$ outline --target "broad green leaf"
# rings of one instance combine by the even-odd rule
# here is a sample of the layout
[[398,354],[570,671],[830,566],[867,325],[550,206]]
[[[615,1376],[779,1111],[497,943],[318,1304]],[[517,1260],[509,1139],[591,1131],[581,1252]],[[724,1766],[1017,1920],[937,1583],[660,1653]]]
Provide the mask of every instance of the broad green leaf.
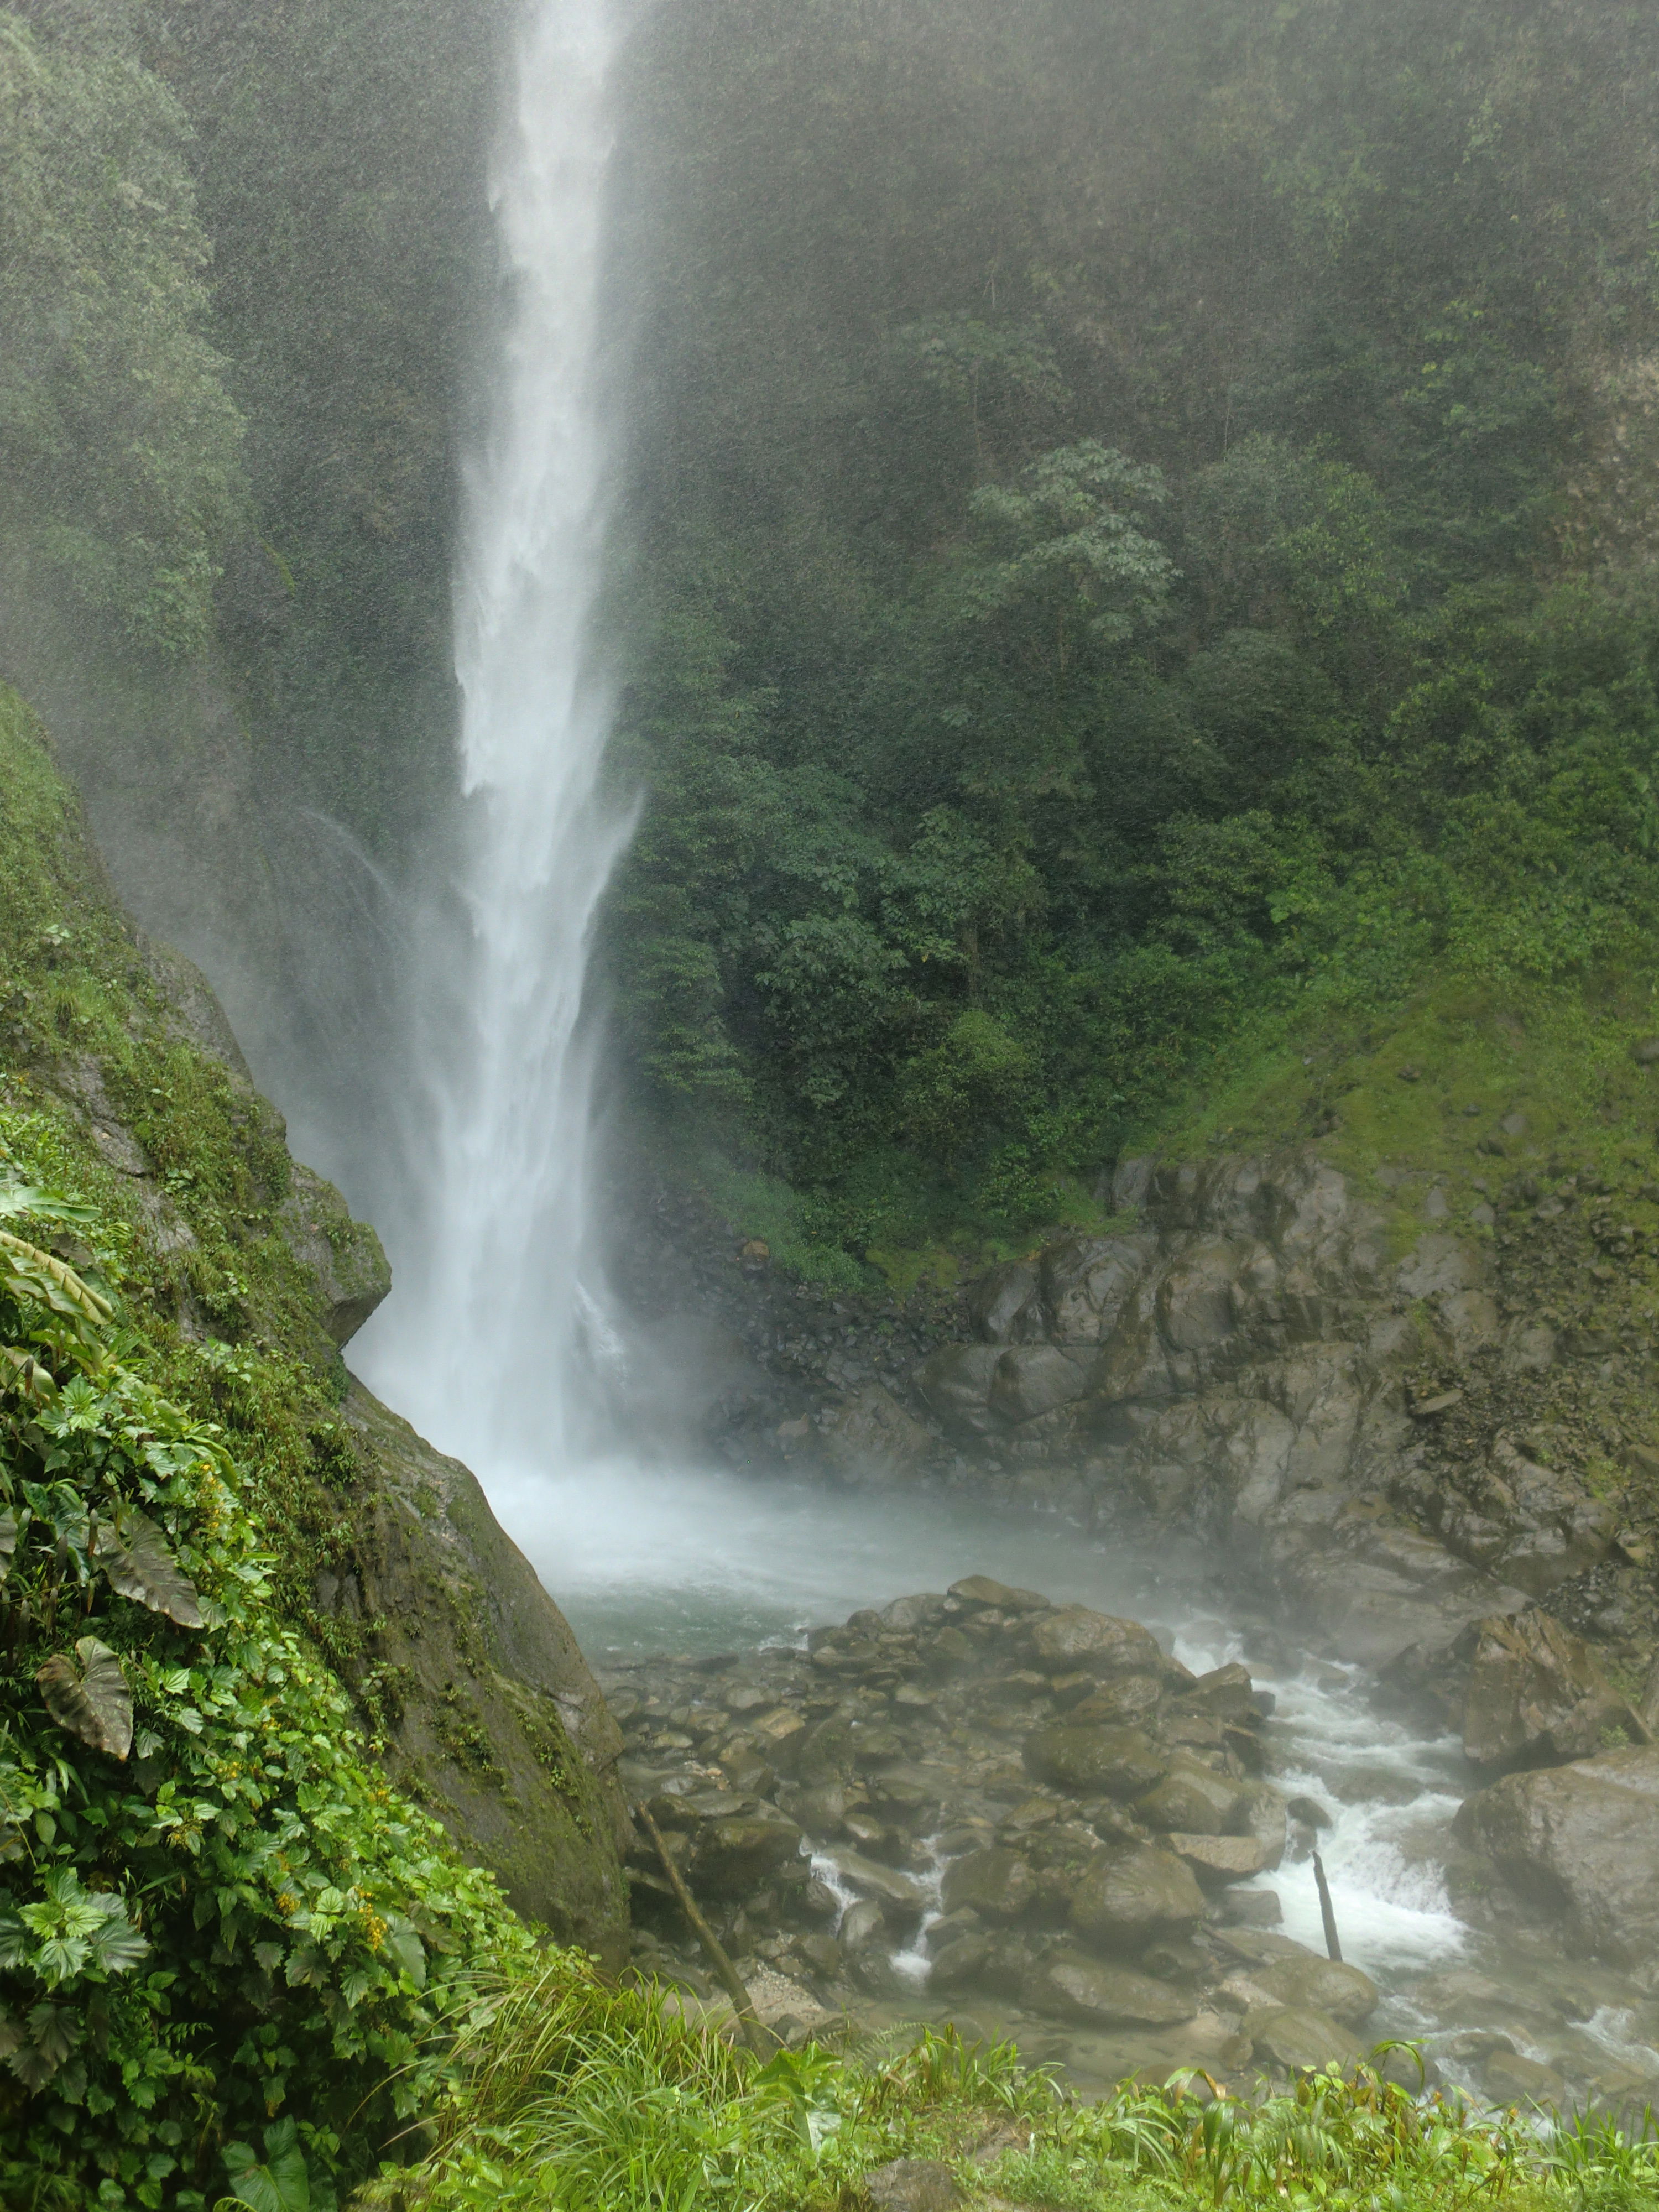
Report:
[[12,1180],[0,1181],[0,1218],[21,1216],[81,1226],[94,1225],[100,1220],[98,1207],[85,1202],[69,1200],[41,1188]]
[[35,1676],[51,1717],[58,1726],[94,1748],[125,1760],[131,1748],[133,1723],[131,1696],[121,1663],[115,1653],[94,1637],[78,1638],[73,1656],[55,1654]]
[[391,1913],[386,1916],[386,1930],[384,1941],[385,1950],[398,1971],[410,1978],[419,1987],[424,1986],[427,1972],[425,1948],[421,1938],[411,1922],[401,1914]]
[[74,2007],[47,2002],[36,2005],[26,2017],[24,2036],[6,2062],[11,2073],[32,2093],[49,2083],[81,2041],[83,2027]]
[[101,1328],[110,1322],[114,1312],[110,1302],[94,1291],[64,1261],[5,1231],[0,1231],[0,1284],[15,1294],[46,1305],[52,1311]]
[[246,2208],[246,2212],[311,2212],[312,2197],[307,2170],[292,2119],[278,2123],[265,2131],[265,2160],[261,2162],[248,2144],[228,2144],[223,2154],[233,2185],[233,2194],[228,2202]]
[[111,1898],[112,1908],[91,1941],[93,1960],[105,1972],[128,1973],[151,1948],[146,1938],[131,1925],[119,1900]]
[[94,1553],[111,1586],[119,1594],[187,1627],[201,1628],[205,1623],[195,1587],[177,1565],[159,1528],[137,1509],[120,1509],[117,1522],[100,1523]]

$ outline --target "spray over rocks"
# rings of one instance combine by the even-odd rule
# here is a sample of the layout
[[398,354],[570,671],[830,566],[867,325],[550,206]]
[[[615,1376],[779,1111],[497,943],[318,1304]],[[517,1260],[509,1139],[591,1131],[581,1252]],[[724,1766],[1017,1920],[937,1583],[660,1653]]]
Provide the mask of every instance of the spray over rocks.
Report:
[[[632,1800],[646,1802],[687,1881],[719,1912],[781,2033],[821,2035],[836,2016],[876,2022],[919,2002],[1054,2041],[1086,2072],[1196,2063],[1240,2075],[1349,2055],[1378,1995],[1364,1972],[1322,1960],[1278,1929],[1278,1898],[1253,1881],[1279,1866],[1297,1820],[1271,1779],[1261,1731],[1273,1702],[1237,1663],[1194,1675],[1143,1626],[975,1575],[940,1594],[910,1595],[810,1635],[806,1649],[641,1662],[608,1678],[628,1747],[619,1773]],[[653,1846],[641,1838],[632,1856],[638,1965],[698,1984]]]

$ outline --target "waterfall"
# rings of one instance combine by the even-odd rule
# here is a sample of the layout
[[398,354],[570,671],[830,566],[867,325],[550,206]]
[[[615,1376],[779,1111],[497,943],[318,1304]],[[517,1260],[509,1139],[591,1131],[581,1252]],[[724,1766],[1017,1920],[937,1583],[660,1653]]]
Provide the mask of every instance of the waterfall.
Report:
[[396,1287],[356,1353],[369,1382],[437,1443],[491,1470],[563,1458],[580,1444],[582,1373],[617,1352],[586,1224],[592,1054],[581,1018],[585,969],[597,906],[629,827],[598,794],[611,703],[589,638],[601,563],[607,453],[599,377],[603,208],[610,143],[605,82],[616,41],[608,0],[532,0],[520,32],[511,102],[491,184],[507,301],[491,434],[466,475],[465,549],[456,587],[455,660],[462,701],[460,773],[465,819],[454,897],[436,903],[413,934],[411,1026],[416,1064],[405,1221],[392,1227]]

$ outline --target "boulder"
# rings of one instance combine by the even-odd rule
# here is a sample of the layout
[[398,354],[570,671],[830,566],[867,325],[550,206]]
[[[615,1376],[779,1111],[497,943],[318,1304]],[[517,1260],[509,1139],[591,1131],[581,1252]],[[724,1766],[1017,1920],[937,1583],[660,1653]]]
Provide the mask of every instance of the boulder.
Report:
[[1486,2053],[1480,2066],[1482,2086],[1495,2102],[1511,2105],[1566,2106],[1569,2093],[1565,2079],[1553,2068],[1501,2044]]
[[1243,1785],[1241,1804],[1234,1823],[1238,1834],[1253,1838],[1262,1849],[1266,1870],[1274,1870],[1281,1864],[1288,1842],[1287,1804],[1281,1792],[1270,1783],[1256,1780]]
[[1291,2074],[1323,2069],[1333,2065],[1346,2067],[1361,2057],[1361,2046],[1350,2033],[1329,2015],[1312,2007],[1270,2008],[1247,2016],[1241,2033],[1250,2039],[1258,2063]]
[[1102,1684],[1072,1707],[1067,1717],[1072,1725],[1121,1726],[1151,1723],[1157,1713],[1164,1694],[1164,1685],[1158,1676],[1147,1674],[1124,1675]]
[[951,1863],[943,1878],[942,1901],[947,1913],[968,1907],[994,1919],[1013,1919],[1025,1911],[1036,1894],[1036,1878],[1028,1860],[1004,1846],[972,1852]]
[[1486,1616],[1473,1625],[1462,1732],[1466,1755],[1477,1765],[1533,1765],[1586,1756],[1599,1748],[1602,1730],[1628,1717],[1624,1703],[1607,1682],[1586,1645],[1544,1611],[1533,1608],[1512,1616]]
[[884,1936],[888,1920],[880,1900],[872,1898],[860,1898],[847,1907],[839,1922],[836,1939],[841,1951],[851,1958]]
[[931,1625],[942,1618],[945,1607],[944,1594],[916,1593],[896,1599],[881,1611],[880,1619],[884,1627],[890,1630],[908,1631]]
[[1084,1364],[1054,1346],[1044,1343],[1011,1348],[1001,1354],[994,1374],[988,1396],[989,1409],[995,1416],[1013,1425],[1034,1419],[1084,1396],[1089,1387],[1088,1370]]
[[976,1575],[961,1578],[950,1586],[949,1595],[963,1604],[975,1607],[1015,1613],[1048,1611],[1050,1601],[1040,1593],[1006,1584],[988,1577]]
[[870,1382],[842,1400],[823,1427],[823,1453],[831,1467],[850,1480],[878,1482],[901,1479],[915,1472],[933,1449],[933,1437],[880,1384]]
[[1002,1353],[999,1346],[981,1345],[948,1345],[933,1352],[916,1371],[915,1384],[931,1411],[950,1428],[972,1434],[985,1432],[994,1425],[988,1401],[994,1376]]
[[1019,2001],[1030,2010],[1096,2027],[1167,2026],[1192,2016],[1194,2005],[1162,1983],[1126,1967],[1105,1964],[1079,1954],[1057,1951],[1038,1963],[1022,1986]]
[[761,1885],[778,1865],[799,1856],[803,1832],[792,1822],[773,1813],[768,1816],[739,1814],[709,1820],[699,1835],[691,1863],[690,1880],[694,1891],[706,1890],[712,1895],[738,1897]]
[[928,1902],[927,1893],[916,1878],[898,1869],[849,1852],[837,1851],[836,1864],[844,1879],[862,1892],[872,1894],[900,1916],[921,1913]]
[[1369,1976],[1352,1964],[1313,1957],[1285,1957],[1253,1968],[1250,1979],[1279,2004],[1295,2008],[1312,2008],[1351,2028],[1360,2027],[1377,2004],[1379,1992]]
[[1659,1746],[1604,1753],[1571,1765],[1511,1774],[1465,1802],[1455,1819],[1454,1833],[1462,1843],[1484,1856],[1524,1899],[1563,1919],[1570,1939],[1617,1965],[1650,1972],[1659,1945]]
[[1255,1837],[1172,1832],[1164,1837],[1166,1844],[1206,1887],[1218,1887],[1256,1875],[1267,1869],[1267,1851]]
[[1000,1345],[1030,1343],[1042,1336],[1042,1316],[1037,1296],[1037,1273],[1026,1262],[1014,1261],[992,1270],[972,1286],[965,1302],[975,1337],[984,1343]]
[[1141,1844],[1103,1853],[1083,1871],[1073,1893],[1070,1917],[1079,1935],[1109,1949],[1142,1949],[1158,1936],[1185,1935],[1204,1917],[1205,1899],[1190,1870],[1171,1853]]
[[948,2166],[931,2160],[903,2157],[871,2172],[864,2177],[864,2191],[877,2212],[954,2212],[968,2200]]
[[1037,1730],[1026,1740],[1022,1754],[1026,1769],[1034,1779],[1067,1789],[1085,1796],[1100,1792],[1115,1798],[1127,1800],[1156,1784],[1170,1768],[1170,1755],[1158,1751],[1148,1736],[1135,1729],[1082,1726],[1058,1723]]
[[932,1959],[929,1972],[929,1986],[942,1989],[957,1987],[979,1978],[992,1952],[990,1940],[981,1934],[968,1933],[941,1947]]
[[1222,1836],[1232,1830],[1243,1809],[1246,1794],[1238,1784],[1187,1755],[1176,1753],[1157,1784],[1135,1800],[1135,1811],[1150,1826],[1164,1831]]
[[1077,1605],[1054,1607],[1036,1625],[1031,1638],[1036,1664],[1049,1674],[1083,1671],[1103,1678],[1123,1674],[1163,1672],[1163,1655],[1152,1632],[1139,1623],[1101,1613],[1085,1607]]
[[838,1714],[833,1714],[802,1735],[794,1769],[801,1783],[811,1788],[850,1782],[856,1766],[856,1747],[850,1723]]

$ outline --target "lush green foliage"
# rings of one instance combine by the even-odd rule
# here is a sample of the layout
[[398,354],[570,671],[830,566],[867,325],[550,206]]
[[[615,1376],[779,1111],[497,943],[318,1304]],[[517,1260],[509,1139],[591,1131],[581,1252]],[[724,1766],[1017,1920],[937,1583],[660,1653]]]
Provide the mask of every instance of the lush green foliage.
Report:
[[[0,1534],[6,1720],[0,1743],[0,2024],[8,2078],[0,2096],[0,2186],[9,2203],[198,2206],[214,2199],[238,2138],[290,2111],[300,2124],[284,2154],[306,2162],[317,2205],[392,2117],[417,2108],[442,2060],[442,2030],[478,1972],[528,1948],[488,1878],[459,1868],[434,1824],[391,1793],[369,1763],[340,1688],[275,1613],[268,1561],[222,1434],[166,1398],[149,1378],[145,1344],[116,1319],[108,1276],[82,1276],[32,1239],[64,1232],[99,1242],[96,1209],[26,1181],[15,1167],[0,1186],[0,1207],[17,1225],[0,1234]],[[207,1364],[234,1355],[208,1345]]]
[[939,0],[912,10],[720,6],[659,24],[634,54],[627,109],[639,148],[627,246],[643,301],[620,782],[647,795],[612,914],[613,973],[636,1066],[677,1127],[689,1121],[800,1188],[855,1258],[963,1219],[983,1229],[1054,1214],[1067,1184],[1146,1128],[1209,1049],[1267,1021],[1393,1008],[1432,969],[1567,978],[1637,946],[1647,912],[1656,611],[1631,557],[1652,542],[1659,477],[1637,392],[1656,317],[1647,222],[1659,27],[1630,9],[1187,0],[1161,9]]
[[9,598],[37,606],[66,593],[144,653],[197,655],[211,637],[214,591],[226,544],[239,520],[240,420],[223,386],[223,363],[205,337],[209,243],[199,224],[187,157],[189,127],[179,105],[158,78],[118,49],[34,38],[14,12],[0,9],[0,547]]
[[1480,2112],[1455,2098],[1417,2094],[1387,2076],[1413,2072],[1412,2052],[1387,2045],[1348,2073],[1313,2074],[1259,2103],[1217,2094],[1198,2076],[1179,2077],[1163,2090],[1128,2084],[1097,2105],[1077,2106],[1044,2074],[1022,2070],[1009,2046],[965,2045],[953,2030],[927,2031],[896,2057],[845,2057],[811,2046],[761,2063],[662,2008],[658,1990],[613,1991],[563,1970],[518,1985],[462,2039],[460,2075],[428,2157],[415,2169],[389,2169],[358,2198],[363,2212],[471,2212],[471,2208],[559,2205],[573,2212],[696,2212],[724,2205],[764,2212],[848,2203],[870,2169],[903,2155],[941,2160],[998,2201],[1084,2212],[1257,2203],[1359,2212],[1455,2212],[1482,2203],[1540,2212],[1651,2203],[1659,2190],[1659,2141],[1650,2124],[1630,2134],[1607,2118],[1536,2130],[1520,2116]]
[[[1006,1231],[1076,1206],[1103,1158],[1149,1127],[1213,1047],[1304,1010],[1390,1007],[1435,964],[1570,975],[1602,957],[1642,878],[1655,619],[1640,571],[1658,538],[1650,231],[1659,39],[1650,9],[1477,0],[1172,0],[1151,21],[1137,0],[924,0],[903,9],[718,0],[640,18],[621,64],[613,222],[630,430],[612,630],[625,679],[616,781],[645,811],[604,929],[632,1073],[667,1122],[801,1194],[810,1262],[835,1275],[955,1225]],[[298,0],[281,9],[43,0],[0,11],[6,35],[8,331],[0,411],[18,548],[56,561],[151,644],[199,644],[216,568],[215,622],[270,793],[323,804],[384,852],[403,849],[446,783],[453,706],[447,638],[458,447],[477,430],[477,343],[489,311],[483,174],[509,11],[454,0]]]

